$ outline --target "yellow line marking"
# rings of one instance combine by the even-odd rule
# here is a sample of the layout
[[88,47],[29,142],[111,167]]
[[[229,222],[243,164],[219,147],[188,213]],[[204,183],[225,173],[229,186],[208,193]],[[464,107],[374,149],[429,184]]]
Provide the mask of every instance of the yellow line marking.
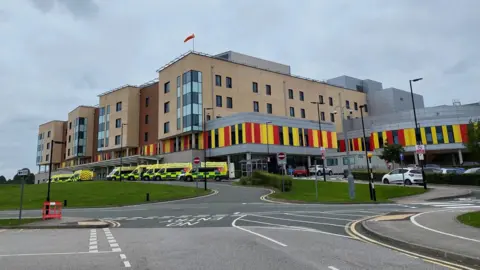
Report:
[[414,215],[415,214],[400,214],[396,215],[388,215],[377,217],[371,220],[376,221],[387,221],[398,220],[402,220],[410,217]]
[[372,217],[367,217],[363,219],[352,222],[348,230],[359,239],[365,242],[368,242],[383,246],[402,253],[412,256],[420,258],[428,262],[446,267],[450,269],[459,270],[475,270],[475,269],[449,262],[445,261],[435,258],[409,251],[399,248],[383,243],[379,242],[359,233],[354,227],[359,223],[379,216],[374,216]]

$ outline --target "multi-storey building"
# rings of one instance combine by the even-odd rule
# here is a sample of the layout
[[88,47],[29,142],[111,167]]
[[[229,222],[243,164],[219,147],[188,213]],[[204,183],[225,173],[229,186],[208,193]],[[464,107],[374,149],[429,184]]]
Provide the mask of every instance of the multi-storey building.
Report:
[[65,163],[62,167],[69,166],[75,166],[80,164],[91,163],[94,159],[96,151],[96,119],[98,116],[98,108],[90,106],[79,106],[68,114],[67,128],[67,132],[65,141],[66,145],[66,153]]
[[44,171],[49,165],[51,161],[52,164],[52,169],[56,169],[60,167],[62,162],[65,160],[65,144],[60,142],[65,142],[66,130],[66,121],[54,120],[43,124],[39,126],[37,149],[36,163],[39,167],[39,171],[41,171],[43,165]]

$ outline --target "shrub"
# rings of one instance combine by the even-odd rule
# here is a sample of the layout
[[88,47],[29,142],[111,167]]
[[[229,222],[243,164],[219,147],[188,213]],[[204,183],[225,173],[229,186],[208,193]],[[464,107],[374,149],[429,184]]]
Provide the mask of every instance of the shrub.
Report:
[[284,191],[290,191],[292,188],[292,178],[288,176],[272,174],[266,172],[260,171],[254,171],[252,174],[252,182],[251,180],[252,185],[256,185],[267,186],[273,187],[277,189],[282,190],[282,184],[284,187]]

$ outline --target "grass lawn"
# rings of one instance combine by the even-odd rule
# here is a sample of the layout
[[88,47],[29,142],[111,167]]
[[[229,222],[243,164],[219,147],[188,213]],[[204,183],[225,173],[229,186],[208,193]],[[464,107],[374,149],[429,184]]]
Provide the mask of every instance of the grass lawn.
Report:
[[[269,195],[273,198],[295,201],[304,202],[372,202],[370,199],[369,186],[365,184],[355,184],[355,199],[350,201],[349,197],[348,188],[348,183],[338,182],[328,182],[318,181],[318,201],[316,200],[315,189],[315,181],[297,180],[293,180],[292,191],[283,193],[280,192]],[[376,185],[375,188],[376,192],[377,202],[387,202],[393,198],[420,194],[425,192],[424,188],[383,185]]]
[[457,218],[461,223],[475,227],[480,228],[480,211],[476,211],[478,212],[472,212],[463,214],[457,217]]
[[[169,200],[194,197],[208,194],[210,191],[188,187],[174,185],[127,182],[94,181],[90,182],[56,183],[51,184],[51,201],[58,201],[62,202],[67,199],[67,207],[89,207],[112,206],[121,206],[142,203],[146,202],[146,193],[150,193],[150,202],[166,201]],[[37,184],[33,185],[25,185],[23,205],[23,209],[41,209],[45,200],[47,192],[47,184]],[[0,185],[0,210],[15,209],[19,209],[20,197],[20,185]]]
[[[15,226],[19,225],[18,220],[18,218],[14,219],[0,219],[0,226]],[[21,223],[22,224],[26,224],[42,220],[42,218],[22,218]]]

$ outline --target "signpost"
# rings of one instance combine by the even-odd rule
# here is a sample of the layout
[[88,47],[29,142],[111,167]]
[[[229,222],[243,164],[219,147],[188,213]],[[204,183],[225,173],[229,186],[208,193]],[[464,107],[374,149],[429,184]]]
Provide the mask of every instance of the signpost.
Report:
[[424,160],[425,148],[425,146],[423,145],[416,145],[416,154],[418,154],[419,160]]
[[[200,164],[201,166],[201,161],[199,157],[194,157],[192,163],[193,166],[191,166],[195,169],[197,169],[197,173],[199,172]],[[195,178],[196,186],[197,189],[198,187],[198,178],[199,177]],[[205,187],[206,185],[206,178],[205,180]]]
[[[281,152],[279,153],[277,153],[277,163],[278,165],[282,165],[285,176],[287,174],[286,167],[287,160],[286,155],[285,153]],[[284,186],[284,179],[282,176],[282,192],[284,192],[285,191]]]
[[19,226],[21,223],[22,216],[23,202],[24,186],[26,178],[27,177],[30,175],[30,172],[28,168],[24,168],[20,170],[19,170],[17,174],[17,175],[21,177],[21,194],[20,199],[19,218]]

